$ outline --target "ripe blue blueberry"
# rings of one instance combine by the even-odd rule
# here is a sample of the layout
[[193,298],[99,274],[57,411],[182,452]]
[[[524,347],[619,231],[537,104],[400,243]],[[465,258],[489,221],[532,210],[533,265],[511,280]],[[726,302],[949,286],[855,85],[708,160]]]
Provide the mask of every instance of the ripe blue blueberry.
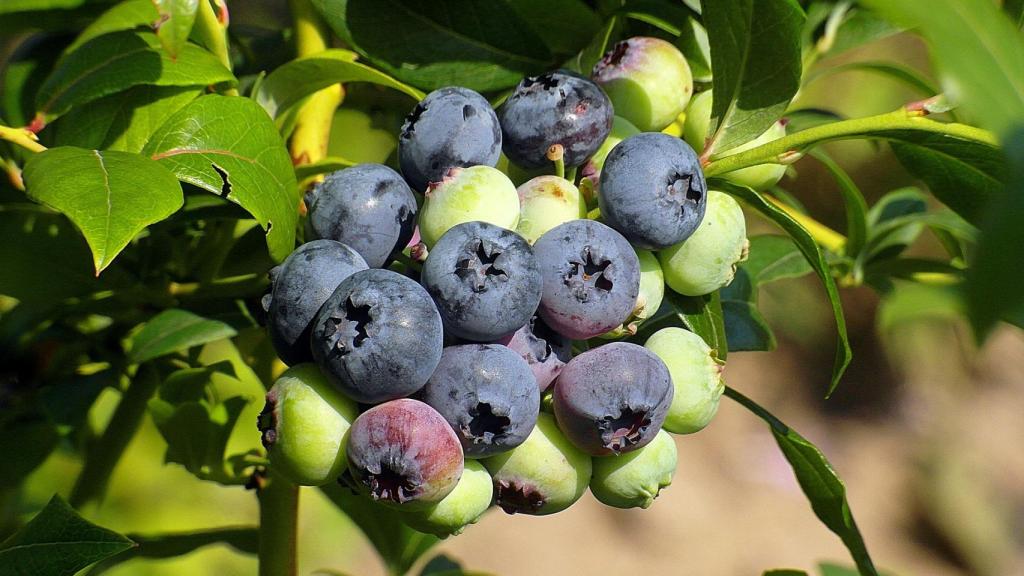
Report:
[[565,367],[555,383],[553,397],[554,412],[560,428],[574,445],[585,452],[597,456],[623,453],[638,449],[653,440],[664,422],[673,398],[673,384],[668,368],[658,356],[641,346],[624,342],[614,342],[585,352],[572,359]]
[[331,173],[307,195],[308,216],[306,225],[311,237],[333,239],[349,245],[359,253],[371,268],[384,267],[394,254],[402,250],[411,238],[418,209],[415,197],[409,187],[398,173],[384,165],[367,163]]
[[707,198],[707,187],[697,154],[682,140],[663,133],[642,133],[623,140],[608,154],[601,172],[598,196],[602,219],[639,247],[649,249],[660,249],[682,242],[696,230],[704,215]]
[[468,344],[446,347],[437,368],[420,393],[419,398],[439,412],[450,424],[461,441],[466,458],[483,458],[510,450],[525,441],[536,422],[539,409],[539,391],[530,367],[518,354],[507,347],[495,344]]
[[309,342],[310,329],[318,310],[340,283],[351,274],[367,268],[367,264],[357,252],[345,244],[332,240],[316,240],[300,246],[278,267],[271,271],[272,287],[267,307],[269,336],[278,355],[284,363],[292,366],[312,359]]
[[546,325],[542,319],[535,315],[531,318],[529,323],[523,326],[510,336],[498,340],[497,343],[503,344],[519,354],[529,365],[536,379],[540,392],[544,392],[555,379],[572,356],[571,340],[556,332]]
[[463,471],[464,459],[460,443],[449,425],[435,410],[420,401],[404,398],[377,405],[358,416],[349,429],[347,441],[348,467],[357,486],[374,500],[385,504],[401,505],[403,509],[421,509],[439,502],[454,490]]
[[410,395],[422,387],[439,362],[443,345],[443,330],[440,316],[429,294],[416,282],[396,272],[382,269],[369,269],[352,275],[340,284],[321,309],[314,323],[311,342],[314,359],[332,382],[351,398],[361,403],[377,403]]
[[473,341],[492,341],[510,334],[529,321],[541,299],[542,279],[533,250],[521,236],[496,225],[475,221],[459,224],[447,231],[431,249],[422,270],[421,282],[434,299],[446,328],[454,335]]
[[639,260],[632,246],[616,231],[598,222],[590,220],[574,220],[558,226],[545,233],[533,246],[543,277],[543,293],[538,313],[552,329],[572,339],[587,339],[601,334],[623,323],[635,308],[640,284]]
[[503,151],[512,162],[524,168],[533,168],[551,165],[546,153],[553,144],[561,144],[564,150],[563,160],[566,166],[579,166],[598,149],[610,132],[614,115],[610,100],[593,81],[562,71],[555,71],[522,80],[498,111],[503,137]]
[[440,182],[450,168],[479,165],[496,166],[501,152],[502,134],[496,114],[486,99],[470,89],[458,87],[445,87],[432,92],[419,102],[407,117],[401,131],[398,146],[399,163],[403,175],[412,187],[425,192],[430,182]]

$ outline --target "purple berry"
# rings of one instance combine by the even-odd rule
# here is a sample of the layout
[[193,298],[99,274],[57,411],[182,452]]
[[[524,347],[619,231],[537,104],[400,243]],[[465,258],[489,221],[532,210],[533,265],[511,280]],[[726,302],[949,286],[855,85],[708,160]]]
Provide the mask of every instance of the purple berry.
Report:
[[571,341],[549,327],[537,316],[533,316],[528,324],[523,326],[513,334],[497,341],[518,353],[529,365],[536,379],[540,392],[544,392],[555,379],[572,356]]

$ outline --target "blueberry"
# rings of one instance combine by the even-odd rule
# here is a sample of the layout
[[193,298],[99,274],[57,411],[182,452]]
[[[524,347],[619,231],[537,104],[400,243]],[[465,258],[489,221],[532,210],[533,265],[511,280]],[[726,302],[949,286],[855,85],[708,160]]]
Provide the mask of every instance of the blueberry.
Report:
[[472,90],[459,87],[445,87],[432,92],[419,102],[407,117],[401,131],[398,146],[399,163],[403,175],[412,187],[420,191],[425,191],[430,183],[440,181],[450,168],[479,165],[496,166],[500,155],[502,136],[497,116],[486,99]]
[[681,328],[669,327],[656,332],[645,342],[645,347],[661,358],[669,369],[674,389],[673,399],[663,426],[665,430],[679,434],[694,433],[706,427],[717,412],[724,385],[722,375],[725,365],[699,335]]
[[745,221],[741,207],[730,195],[716,191],[709,191],[705,216],[699,228],[685,241],[660,251],[659,258],[663,269],[666,284],[677,293],[692,296],[707,294],[729,284],[734,277],[737,265],[747,258],[749,245],[746,235]]
[[334,389],[314,364],[301,364],[286,370],[275,382],[266,395],[266,403],[258,421],[262,441],[273,468],[295,484],[317,486],[335,481],[347,464],[343,438],[357,414],[357,405]]
[[280,266],[271,271],[271,296],[267,307],[269,336],[278,356],[289,366],[312,360],[309,342],[309,336],[313,321],[319,309],[341,282],[355,272],[367,269],[367,264],[357,252],[348,246],[333,240],[316,240],[299,246]]
[[493,344],[469,344],[445,347],[440,363],[418,396],[439,412],[454,429],[461,442],[466,458],[483,458],[507,451],[522,443],[535,425],[539,408],[539,390],[529,365],[515,352],[504,346]]
[[520,513],[535,515],[547,515],[566,509],[574,503],[585,493],[592,474],[591,459],[572,445],[559,430],[552,415],[540,413],[536,426],[525,442],[511,451],[483,460],[484,465],[492,475],[495,503],[509,514]]
[[661,133],[641,133],[624,140],[614,147],[607,157],[601,173],[598,196],[602,219],[639,247],[647,249],[659,249],[684,241],[699,226],[705,210],[707,187],[697,154],[683,140]]
[[679,114],[683,112],[693,92],[693,82],[690,68],[684,56],[673,44],[661,39],[649,37],[634,37],[616,43],[593,68],[592,77],[607,93],[615,108],[617,115],[622,116],[643,131],[660,131],[674,121]]
[[462,533],[467,525],[475,523],[491,505],[493,490],[491,477],[482,464],[474,460],[466,460],[462,475],[453,491],[438,503],[424,510],[410,510],[402,517],[406,524],[418,531],[433,534],[441,538]]
[[580,173],[583,178],[580,184],[582,192],[586,187],[595,188],[599,182],[600,172],[609,153],[618,143],[629,137],[640,133],[640,130],[623,118],[615,115],[612,130],[599,148],[586,162],[582,167]]
[[510,334],[529,321],[541,299],[542,281],[538,263],[529,244],[516,233],[485,222],[467,222],[455,226],[446,232],[430,251],[422,270],[421,282],[436,302],[446,329],[456,336],[473,341],[491,341]]
[[415,196],[399,174],[387,166],[367,163],[331,173],[307,195],[308,217],[306,221],[307,229],[312,237],[332,239],[345,243],[357,251],[371,268],[385,267],[394,254],[402,250],[411,238],[415,224],[415,217],[418,210]]
[[585,339],[599,335],[623,323],[634,309],[639,291],[640,275],[638,258],[630,244],[614,230],[598,222],[590,220],[574,220],[558,226],[547,232],[535,243],[534,248],[543,276],[543,293],[538,313],[552,329],[572,339]]
[[564,366],[572,357],[571,340],[549,328],[539,316],[533,316],[528,324],[523,326],[510,336],[496,341],[508,347],[520,355],[530,367],[536,379],[539,390],[543,393],[558,375]]
[[454,490],[463,471],[464,459],[460,443],[449,425],[435,410],[420,401],[409,399],[398,399],[370,408],[354,421],[348,433],[347,450],[349,469],[356,484],[374,500],[387,504],[401,505],[405,508],[423,508],[440,502]]
[[[694,96],[689,105],[684,124],[684,138],[695,150],[703,151],[708,133],[713,95],[711,91],[705,91]],[[787,170],[783,164],[762,164],[729,172],[720,176],[725,180],[760,191],[766,190],[777,184]],[[732,149],[716,153],[715,158],[722,158],[742,152],[778,139],[786,135],[785,120],[779,120],[771,125],[766,131],[756,138]]]
[[419,224],[421,239],[427,247],[432,248],[444,233],[457,224],[473,221],[483,221],[514,231],[519,220],[519,199],[515,187],[506,175],[495,168],[487,166],[475,166],[468,168],[452,168],[442,181],[431,185],[426,193]]
[[524,168],[534,168],[551,165],[546,153],[553,144],[561,144],[564,149],[564,162],[566,166],[579,166],[598,149],[611,130],[613,114],[611,102],[601,89],[591,80],[562,71],[556,71],[533,77],[523,78],[498,111],[503,137],[503,151],[512,162]]
[[614,342],[585,352],[572,359],[565,367],[555,383],[553,397],[554,410],[560,428],[577,447],[594,456],[624,453],[640,448],[650,442],[661,427],[673,398],[673,386],[669,370],[660,358],[642,346],[624,342]]
[[635,334],[642,323],[653,315],[661,305],[664,296],[665,284],[663,271],[657,257],[650,251],[637,249],[636,253],[640,264],[640,287],[636,305],[630,316],[624,324],[617,327],[611,331],[601,335],[602,338],[611,339],[617,339]]
[[587,212],[585,200],[576,187],[566,179],[550,175],[534,177],[517,188],[520,202],[520,218],[516,231],[532,244],[542,235],[552,228],[567,221],[584,218]]
[[340,284],[317,315],[312,334],[312,347],[314,359],[332,382],[351,398],[361,403],[377,403],[410,395],[421,388],[439,362],[443,345],[443,330],[440,316],[428,293],[415,281],[390,270],[370,269],[352,275]]
[[677,451],[675,443],[669,434],[663,430],[658,432],[650,444],[632,452],[614,457],[601,457],[593,459],[593,476],[590,483],[590,490],[598,500],[607,505],[620,508],[649,508],[662,489],[670,485],[677,466]]

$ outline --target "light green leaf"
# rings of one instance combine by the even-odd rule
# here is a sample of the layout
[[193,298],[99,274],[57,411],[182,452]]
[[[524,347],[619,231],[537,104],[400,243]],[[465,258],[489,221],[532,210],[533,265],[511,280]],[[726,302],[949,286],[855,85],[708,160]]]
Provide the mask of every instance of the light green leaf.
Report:
[[767,422],[783,454],[791,466],[802,490],[807,497],[816,516],[843,541],[863,576],[879,576],[855,521],[847,499],[845,486],[821,451],[813,444],[756,403],[727,385],[724,394]]
[[153,134],[166,119],[203,93],[198,87],[160,86],[143,85],[131,88],[122,93],[114,94],[75,108],[57,121],[55,141],[57,145],[132,152],[140,152]]
[[801,31],[806,16],[795,0],[740,0],[725,2],[714,0],[706,0],[702,3],[704,24],[710,41],[711,65],[714,75],[714,94],[707,154],[729,150],[760,135],[779,119],[798,89],[802,70],[801,55]]
[[109,33],[135,29],[142,27],[152,28],[159,16],[153,0],[127,0],[115,4],[90,23],[64,50],[65,55],[74,52],[85,43],[92,39]]
[[895,62],[877,61],[856,61],[834,66],[823,67],[808,76],[805,82],[806,85],[841,73],[853,71],[858,72],[870,72],[894,79],[908,86],[924,96],[930,96],[938,94],[940,90],[929,78],[915,69]]
[[133,237],[150,224],[161,221],[179,209],[183,203],[182,189],[172,174],[159,164],[139,155],[116,151],[106,152],[70,147],[58,147],[33,155],[25,166],[23,175],[28,196],[65,214],[82,232],[91,248],[97,275],[108,266]]
[[256,101],[275,119],[292,106],[311,94],[334,84],[349,82],[369,82],[393,88],[407,94],[417,101],[422,99],[425,95],[422,91],[402,83],[384,73],[363,64],[356,62],[357,54],[348,50],[330,49],[313,55],[293,60],[271,72],[262,82],[256,94]]
[[30,11],[77,8],[87,3],[90,0],[5,0],[0,6],[0,14]]
[[157,35],[166,51],[171,55],[172,59],[176,57],[187,42],[195,20],[200,0],[152,0],[159,12],[159,18],[155,24]]
[[118,32],[94,38],[64,58],[40,89],[36,99],[38,111],[49,121],[67,112],[71,108],[137,85],[180,86],[203,86],[221,83],[236,83],[235,78],[214,55],[193,44],[186,44],[177,58],[173,58],[162,47],[154,34],[147,32]]
[[5,576],[61,576],[75,573],[93,563],[132,548],[136,544],[120,534],[93,524],[82,518],[60,496],[54,496],[43,510],[38,513],[28,524],[0,545],[0,565]]
[[847,240],[844,248],[846,256],[855,257],[859,255],[867,239],[867,203],[862,193],[847,172],[827,154],[819,149],[810,154],[824,165],[826,169],[835,179],[844,203],[847,226],[846,230]]
[[300,182],[311,177],[344,169],[355,165],[357,163],[344,158],[330,156],[322,159],[314,163],[300,165],[295,167],[296,177]]
[[155,424],[167,443],[166,462],[180,464],[197,477],[226,484],[238,484],[240,479],[230,472],[230,465],[225,458],[225,453],[230,436],[244,408],[250,403],[249,399],[237,396],[220,403],[210,402],[206,400],[190,401],[174,404],[159,398],[149,400],[149,409]]
[[247,98],[207,95],[195,100],[170,117],[148,142],[143,152],[168,168],[181,180],[222,196],[246,209],[264,227],[271,256],[278,261],[283,260],[294,248],[299,199],[291,159],[271,119],[259,105]]
[[168,309],[151,318],[129,341],[128,358],[132,363],[142,363],[172,353],[217,340],[233,337],[237,333],[232,327],[222,322],[201,317],[187,311],[178,309]]
[[837,346],[831,380],[827,395],[831,395],[852,358],[852,352],[849,344],[845,319],[837,287],[829,266],[820,248],[806,229],[783,210],[765,199],[762,195],[748,188],[736,185],[724,180],[717,178],[709,182],[709,187],[726,192],[742,200],[782,228],[791,237],[819,277],[824,285],[835,318],[837,331]]

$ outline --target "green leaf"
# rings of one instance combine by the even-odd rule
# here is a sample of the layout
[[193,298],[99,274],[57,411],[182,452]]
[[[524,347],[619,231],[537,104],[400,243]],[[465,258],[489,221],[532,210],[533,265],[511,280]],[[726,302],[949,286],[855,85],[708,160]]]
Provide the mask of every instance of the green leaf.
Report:
[[0,108],[5,118],[7,126],[26,126],[32,121],[35,114],[35,96],[60,56],[63,45],[60,36],[36,35],[29,41],[25,41],[12,52],[3,66],[3,75],[0,81]]
[[200,0],[152,0],[160,14],[155,26],[157,35],[163,47],[173,59],[177,57],[187,42],[195,20]]
[[847,225],[846,229],[847,239],[845,246],[846,255],[853,257],[859,254],[867,240],[867,204],[862,193],[847,172],[843,169],[823,151],[817,150],[810,154],[824,165],[836,180],[844,203]]
[[151,27],[157,21],[159,14],[153,0],[127,0],[115,4],[90,23],[64,50],[64,54],[69,54],[90,40],[109,33],[135,29],[142,27]]
[[1019,220],[1024,212],[1024,128],[1020,128],[1007,140],[1006,149],[1009,164],[1005,187],[992,204],[983,222],[981,239],[969,275],[967,290],[967,301],[972,323],[979,340],[985,337],[998,320],[1024,308],[1024,268],[1020,266],[1019,250],[1024,244],[1024,228]]
[[982,126],[1004,136],[1024,119],[1024,45],[1019,32],[994,3],[978,1],[966,2],[959,0],[907,0],[899,2],[884,0],[867,0],[866,4],[883,16],[920,32],[929,43],[931,56],[943,78],[943,83]]
[[1003,5],[1003,11],[1007,14],[1019,30],[1024,26],[1024,0],[1004,0]]
[[800,487],[809,500],[815,515],[833,532],[838,535],[850,552],[861,573],[866,576],[879,576],[858,529],[846,497],[845,486],[821,451],[815,446],[762,407],[734,389],[726,386],[725,394],[767,422],[780,448],[793,470]]
[[831,395],[852,358],[852,352],[849,345],[845,319],[836,284],[828,264],[821,250],[807,230],[784,211],[768,201],[760,194],[748,188],[736,185],[717,178],[709,186],[728,193],[742,200],[782,228],[794,241],[823,283],[835,318],[837,329],[837,347],[830,384],[827,395]]
[[[766,351],[775,350],[777,343],[774,334],[755,303],[744,300],[723,298],[722,305],[726,334],[731,350],[735,352],[746,351]],[[741,279],[741,273],[738,272],[734,284]]]
[[319,487],[327,497],[362,530],[389,569],[390,574],[406,574],[418,560],[440,541],[436,536],[418,532],[405,525],[400,512],[383,506],[363,496],[355,494],[348,488],[336,483]]
[[927,136],[922,135],[912,141],[891,141],[892,149],[897,158],[906,169],[925,183],[934,196],[973,224],[978,222],[985,208],[994,196],[1001,192],[1006,175],[1005,157],[999,149],[986,144],[932,134]]
[[807,572],[801,570],[795,569],[772,569],[764,572],[762,576],[809,576]]
[[198,87],[158,86],[143,85],[131,88],[124,92],[105,97],[85,105],[76,107],[57,121],[55,139],[57,145],[106,150],[117,150],[139,153],[152,135],[166,119],[203,93]]
[[62,576],[74,573],[93,563],[132,548],[135,544],[124,536],[86,521],[58,496],[54,496],[43,510],[38,513],[28,524],[0,545],[0,565],[5,576]]
[[138,545],[134,549],[106,560],[90,571],[89,575],[103,573],[118,565],[136,558],[169,559],[185,555],[207,546],[216,545],[226,545],[236,551],[251,555],[259,554],[259,529],[255,527],[228,527],[186,532],[150,535],[130,534],[129,537]]
[[601,19],[582,0],[561,0],[555,3],[548,0],[504,0],[515,13],[527,23],[531,30],[539,36],[547,48],[555,55],[569,55],[578,52],[582,47],[586,46],[603,25]]
[[76,8],[89,2],[89,0],[5,0],[0,6],[0,14],[14,13],[16,12]]
[[627,0],[619,11],[622,15],[651,25],[674,36],[679,36],[688,25],[690,18],[690,12],[681,4],[666,2],[659,0]]
[[46,460],[61,439],[54,424],[46,415],[34,410],[18,410],[8,403],[0,417],[0,453],[5,455],[4,465],[0,470],[0,490],[17,489],[28,475]]
[[172,353],[210,342],[235,336],[236,332],[233,328],[222,322],[201,317],[187,311],[178,309],[168,309],[151,318],[129,341],[128,360],[133,363],[142,363]]
[[584,75],[589,75],[594,66],[603,56],[617,37],[621,24],[620,18],[616,16],[611,16],[586,46],[582,49],[574,60],[574,70]]
[[271,119],[259,105],[247,98],[206,95],[195,100],[170,117],[145,146],[143,152],[170,169],[179,179],[226,198],[246,209],[264,227],[271,256],[278,261],[283,260],[294,248],[299,199],[292,164],[287,150]]
[[155,424],[167,443],[166,462],[181,464],[191,473],[202,479],[217,481],[223,484],[238,484],[241,480],[230,472],[230,466],[225,459],[227,444],[242,412],[251,401],[246,398],[237,395],[222,402],[212,402],[205,400],[183,402],[175,404],[160,398],[154,398],[149,401],[149,409]]
[[851,71],[864,72],[871,72],[897,80],[925,96],[937,95],[941,91],[927,76],[910,67],[898,63],[881,61],[856,61],[834,66],[824,67],[809,75],[805,81],[805,85],[842,73]]
[[856,6],[847,10],[829,49],[825,52],[825,56],[835,56],[854,48],[867,44],[898,33],[901,29],[873,12]]
[[132,238],[150,224],[161,221],[179,209],[183,203],[182,189],[172,174],[158,164],[144,157],[124,152],[104,152],[71,147],[58,147],[33,155],[26,164],[23,175],[28,196],[65,214],[82,232],[91,248],[97,275],[111,263]]
[[390,87],[405,93],[417,101],[426,97],[422,91],[402,83],[388,75],[366,65],[356,62],[357,54],[347,50],[331,49],[319,53],[293,60],[271,72],[260,85],[255,98],[271,117],[276,118],[306,97],[322,89],[338,83],[353,82],[368,82]]
[[713,77],[711,65],[710,44],[707,32],[703,26],[696,18],[690,17],[682,27],[681,32],[675,43],[686,58],[691,70],[693,80],[697,82],[711,82]]
[[844,120],[845,117],[834,111],[818,108],[803,108],[799,109],[786,111],[787,129],[790,133],[802,131],[811,128]]
[[704,24],[708,33],[714,79],[714,87],[708,153],[729,150],[760,135],[779,119],[798,89],[802,70],[801,55],[801,30],[806,16],[795,0],[741,0],[726,2],[705,0],[702,4]]
[[[543,40],[506,0],[479,2],[471,0],[439,0],[432,2],[418,2],[414,0],[311,0],[341,40],[385,72],[416,87],[430,90],[449,85],[458,85],[480,91],[498,90],[515,85],[524,75],[542,72],[551,68],[558,62]],[[559,13],[558,3],[548,3],[554,15]]]
[[41,88],[36,99],[38,112],[50,121],[77,106],[137,85],[180,86],[203,86],[224,83],[236,84],[234,76],[219,61],[214,55],[193,44],[186,44],[177,58],[173,58],[162,47],[154,34],[146,32],[115,32],[91,40],[63,59]]
[[670,290],[666,290],[662,305],[643,325],[637,340],[645,340],[647,334],[666,325],[681,325],[702,337],[709,346],[716,351],[718,358],[724,361],[727,357],[730,347],[727,342],[721,300],[717,291],[705,296],[694,297],[682,296]]
[[787,236],[773,235],[759,235],[750,238],[750,247],[748,259],[739,266],[751,277],[754,284],[758,286],[783,279],[798,278],[814,271],[793,239]]
[[353,166],[357,163],[356,162],[338,157],[329,156],[313,163],[299,165],[295,167],[295,172],[297,180],[302,181],[311,177],[332,172]]

